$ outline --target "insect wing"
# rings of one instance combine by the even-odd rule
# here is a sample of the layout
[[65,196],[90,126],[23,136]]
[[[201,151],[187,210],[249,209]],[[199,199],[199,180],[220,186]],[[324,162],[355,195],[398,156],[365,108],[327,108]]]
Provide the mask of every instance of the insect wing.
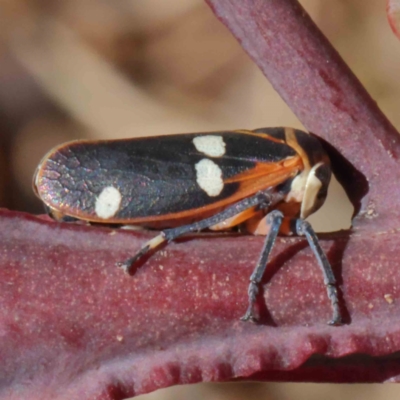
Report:
[[189,134],[109,141],[78,141],[65,144],[50,152],[40,165],[35,180],[37,194],[50,208],[70,216],[90,221],[116,223],[144,223],[148,221],[165,221],[187,217],[203,217],[205,213],[212,212],[263,189],[275,186],[293,176],[303,165],[297,153],[281,139],[281,130],[273,129],[270,134],[247,131],[237,131]]

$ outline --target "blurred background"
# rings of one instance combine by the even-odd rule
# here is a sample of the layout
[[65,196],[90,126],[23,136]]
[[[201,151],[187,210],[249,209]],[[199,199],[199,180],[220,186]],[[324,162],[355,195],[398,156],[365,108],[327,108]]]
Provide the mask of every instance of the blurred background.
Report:
[[[55,145],[77,138],[117,138],[163,134],[271,126],[303,127],[226,29],[214,16],[202,0],[62,0],[1,0],[0,5],[0,207],[42,214],[42,205],[34,196],[31,187],[32,175],[42,156]],[[400,129],[400,44],[391,31],[386,18],[384,0],[301,0],[303,5],[363,83],[395,126]],[[159,391],[139,399],[250,399],[300,399],[374,398],[397,399],[400,393],[396,386],[366,385],[261,384],[237,383],[183,386]],[[339,185],[333,181],[327,203],[311,220],[318,231],[329,231],[349,227],[352,209]]]

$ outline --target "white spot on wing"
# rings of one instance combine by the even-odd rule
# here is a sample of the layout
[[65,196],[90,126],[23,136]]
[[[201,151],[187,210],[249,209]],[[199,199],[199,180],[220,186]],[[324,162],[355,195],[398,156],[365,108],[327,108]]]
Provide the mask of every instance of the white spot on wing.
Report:
[[122,197],[120,191],[114,187],[110,186],[104,188],[96,200],[95,207],[95,212],[98,217],[104,219],[108,219],[115,215],[118,210],[119,210],[121,202]]
[[203,153],[208,156],[213,157],[219,157],[225,154],[226,150],[226,144],[221,136],[211,135],[204,136],[198,136],[193,139],[193,143],[197,150]]
[[201,159],[195,166],[196,171],[197,175],[197,183],[211,198],[220,194],[224,186],[222,176],[222,172],[218,165],[212,161],[208,159]]

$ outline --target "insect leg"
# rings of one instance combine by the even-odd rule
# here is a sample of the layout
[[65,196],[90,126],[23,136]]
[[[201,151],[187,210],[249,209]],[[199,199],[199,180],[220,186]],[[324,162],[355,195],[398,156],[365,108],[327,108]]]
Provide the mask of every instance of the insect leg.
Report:
[[191,224],[162,231],[160,234],[149,241],[143,246],[135,256],[126,260],[126,261],[117,263],[117,266],[122,267],[128,274],[133,264],[143,256],[160,245],[164,242],[169,242],[184,234],[188,233],[197,232],[217,224],[242,212],[247,209],[257,206],[264,208],[268,207],[271,203],[273,197],[267,192],[260,192],[253,196],[242,200],[230,207],[215,215]]
[[47,215],[59,222],[73,222],[78,220],[78,219],[61,213],[51,209],[49,206],[45,205],[44,204],[44,209]]
[[259,286],[265,271],[270,253],[272,249],[279,231],[283,218],[283,213],[277,210],[272,210],[267,216],[267,222],[271,227],[267,236],[258,262],[250,278],[250,282],[248,290],[249,302],[248,308],[245,314],[241,319],[244,321],[253,320],[257,319],[254,314],[254,307],[259,289]]
[[325,285],[327,290],[328,298],[330,299],[333,312],[332,320],[327,323],[331,325],[341,325],[343,321],[339,305],[338,297],[335,278],[330,264],[318,241],[318,239],[312,227],[308,222],[301,219],[296,220],[296,230],[298,235],[305,236],[322,270]]

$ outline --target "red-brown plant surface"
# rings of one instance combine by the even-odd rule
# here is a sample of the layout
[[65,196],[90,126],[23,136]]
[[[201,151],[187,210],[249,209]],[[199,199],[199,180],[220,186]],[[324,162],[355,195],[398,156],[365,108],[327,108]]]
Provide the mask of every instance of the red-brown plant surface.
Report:
[[0,399],[119,399],[180,383],[242,379],[348,382],[373,382],[396,381],[400,380],[400,365],[397,356],[400,346],[400,270],[398,266],[400,195],[397,184],[400,180],[400,137],[353,75],[295,0],[207,0],[217,16],[230,29],[306,127],[327,140],[336,172],[358,212],[352,231],[321,236],[321,243],[331,262],[340,285],[340,295],[347,324],[339,328],[326,325],[331,312],[319,268],[304,239],[296,238],[278,240],[264,280],[260,324],[245,323],[238,320],[246,309],[248,278],[257,259],[263,239],[249,236],[205,235],[173,243],[147,260],[130,278],[115,267],[115,262],[133,254],[153,233],[128,232],[75,224],[63,224],[15,212],[1,211],[0,272]]

